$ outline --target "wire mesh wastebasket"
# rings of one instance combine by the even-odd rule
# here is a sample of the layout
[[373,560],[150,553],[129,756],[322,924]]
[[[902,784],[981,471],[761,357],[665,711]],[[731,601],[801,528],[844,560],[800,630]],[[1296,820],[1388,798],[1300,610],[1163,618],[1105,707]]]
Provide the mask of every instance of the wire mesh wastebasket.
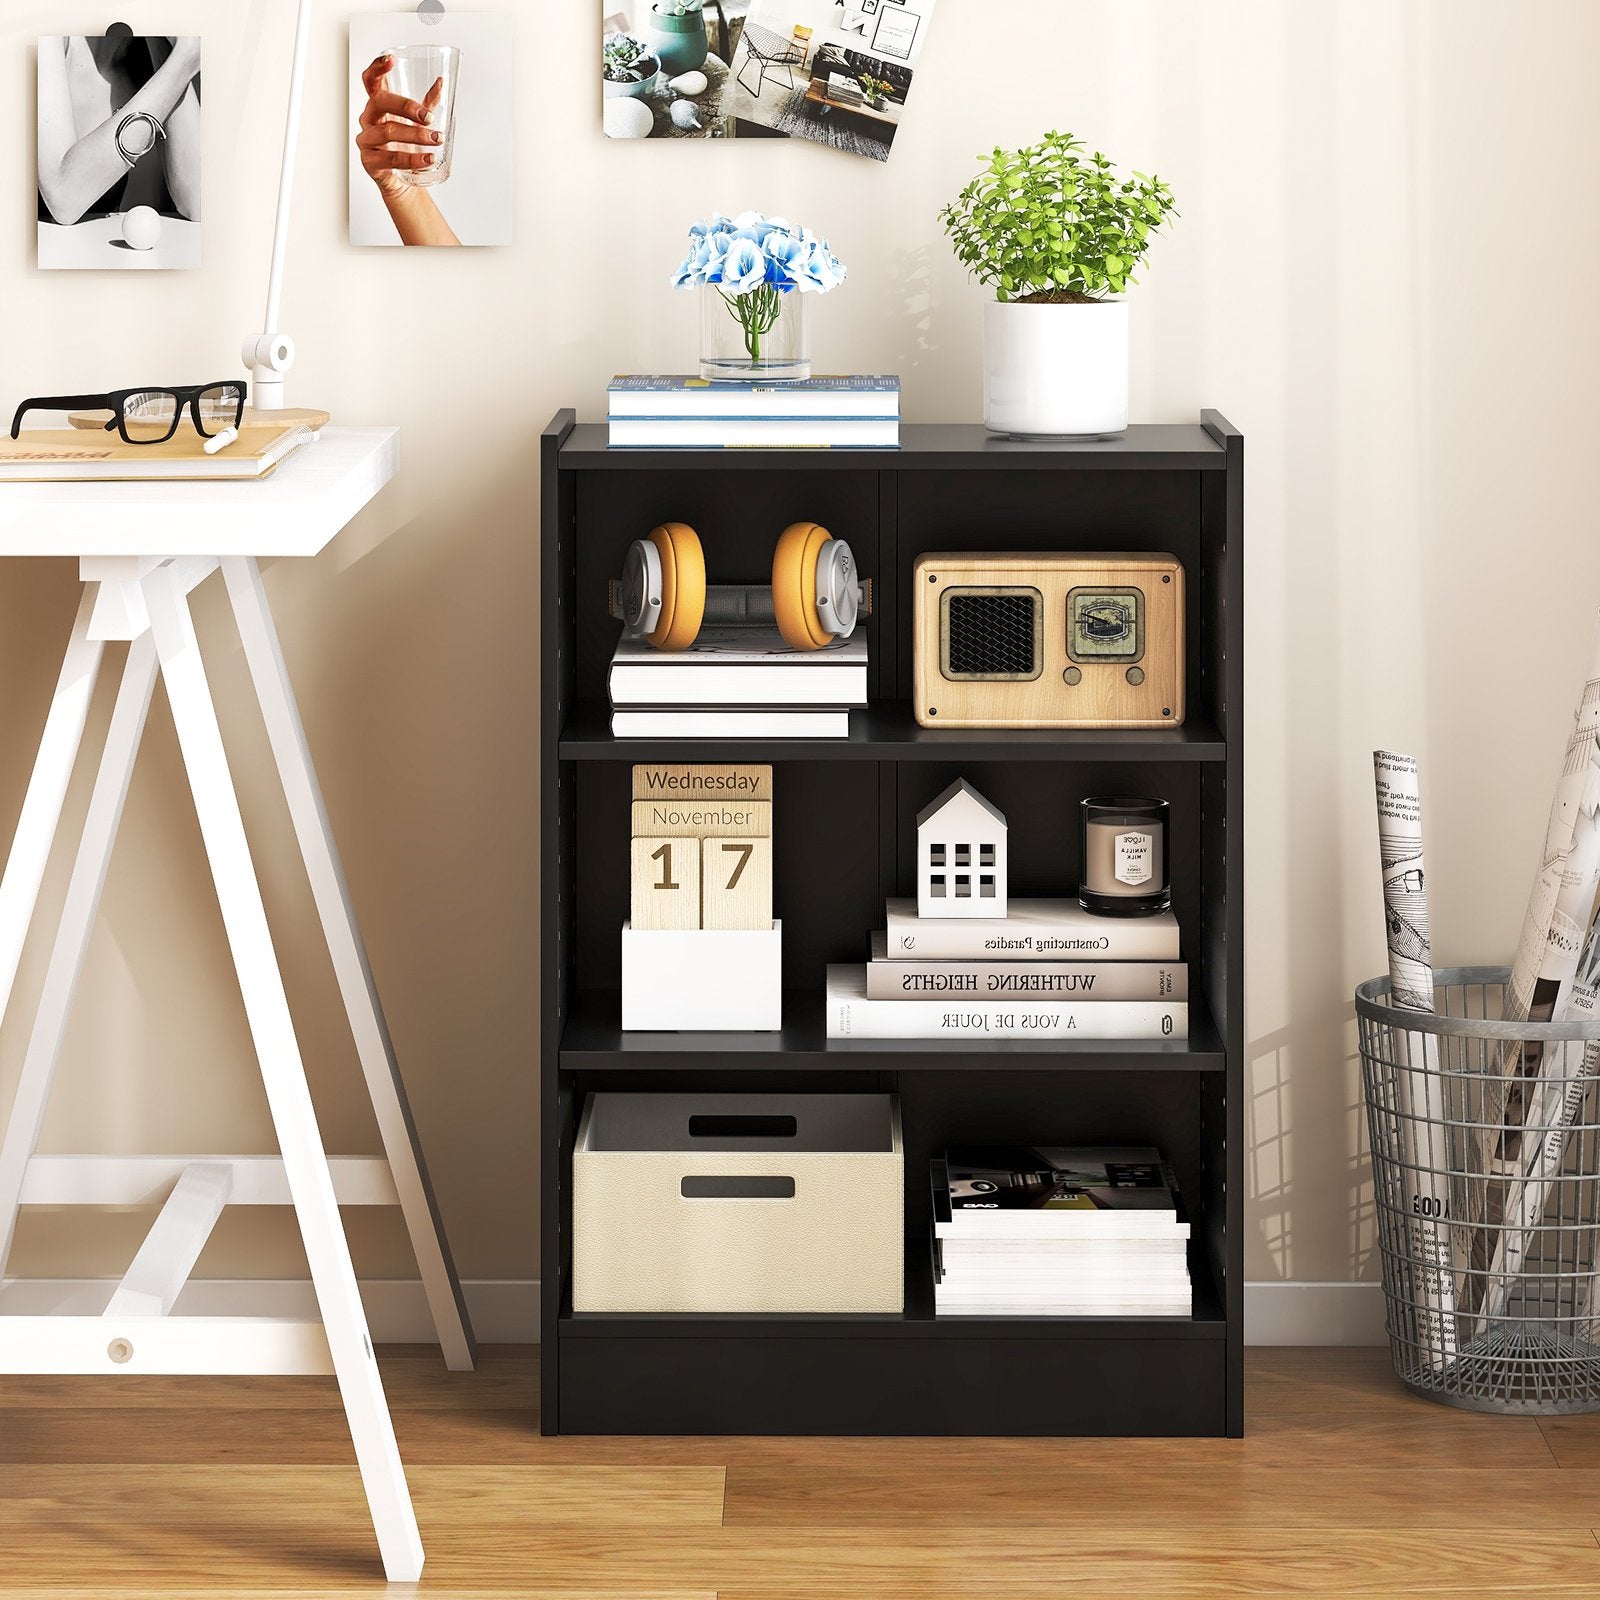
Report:
[[1553,1023],[1501,1021],[1508,974],[1505,968],[1456,968],[1436,972],[1434,1016],[1394,1007],[1387,978],[1368,981],[1355,991],[1390,1344],[1396,1373],[1410,1389],[1448,1404],[1496,1413],[1547,1414],[1600,1411],[1600,1020]]

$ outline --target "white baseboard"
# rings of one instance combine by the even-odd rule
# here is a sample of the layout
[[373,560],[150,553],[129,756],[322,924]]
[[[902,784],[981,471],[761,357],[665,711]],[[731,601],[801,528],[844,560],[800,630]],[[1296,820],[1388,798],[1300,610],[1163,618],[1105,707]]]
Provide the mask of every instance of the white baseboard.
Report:
[[[1384,1345],[1384,1300],[1379,1284],[1363,1282],[1325,1283],[1263,1282],[1246,1284],[1246,1343],[1253,1345]],[[461,1285],[477,1338],[482,1344],[530,1344],[539,1339],[539,1283],[535,1280],[468,1280]],[[175,1311],[195,1315],[316,1314],[309,1284],[270,1280],[222,1280],[190,1283],[181,1296]],[[417,1280],[368,1280],[361,1285],[369,1326],[377,1343],[432,1343],[433,1331],[421,1285]],[[105,1303],[109,1280],[13,1280],[0,1289],[0,1312],[98,1315]]]
[[[197,1280],[187,1285],[176,1302],[174,1315],[317,1317],[315,1300],[309,1280]],[[477,1339],[481,1344],[524,1344],[537,1341],[539,1334],[538,1282],[534,1280],[466,1280],[461,1286]],[[419,1280],[365,1280],[360,1286],[372,1337],[379,1344],[432,1343],[435,1336],[422,1287]],[[35,1279],[7,1281],[0,1289],[0,1313],[30,1315],[100,1315],[115,1279]]]
[[1381,1346],[1387,1343],[1384,1321],[1384,1301],[1380,1283],[1370,1282],[1258,1282],[1245,1285],[1245,1340],[1251,1346]]

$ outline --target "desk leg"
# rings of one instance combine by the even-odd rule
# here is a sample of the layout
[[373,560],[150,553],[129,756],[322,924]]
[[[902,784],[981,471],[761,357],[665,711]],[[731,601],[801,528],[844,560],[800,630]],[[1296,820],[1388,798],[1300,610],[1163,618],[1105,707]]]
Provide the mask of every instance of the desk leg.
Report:
[[85,585],[0,887],[0,1021],[5,1018],[19,962],[76,760],[103,655],[104,643],[89,637],[91,618],[100,585]]
[[471,1370],[475,1361],[472,1332],[413,1121],[391,1039],[257,562],[249,557],[229,557],[222,566],[236,621],[345,1006],[437,1334],[449,1370]]
[[82,971],[152,696],[156,670],[155,644],[147,633],[131,643],[51,955],[17,1089],[0,1148],[0,1278],[8,1262],[25,1172],[36,1146],[67,1023]]
[[417,1581],[423,1565],[422,1547],[280,973],[187,601],[168,567],[145,578],[143,588],[162,671],[296,1213],[386,1573],[390,1581]]

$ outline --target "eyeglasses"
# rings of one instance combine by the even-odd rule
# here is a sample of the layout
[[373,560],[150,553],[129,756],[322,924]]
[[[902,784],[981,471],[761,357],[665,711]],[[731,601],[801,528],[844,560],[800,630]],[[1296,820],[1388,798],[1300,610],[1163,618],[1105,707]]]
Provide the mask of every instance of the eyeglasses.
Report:
[[198,433],[206,439],[241,424],[247,390],[245,381],[232,380],[201,386],[170,388],[138,388],[99,394],[39,397],[25,400],[16,411],[10,431],[11,439],[18,438],[24,416],[34,410],[110,409],[114,415],[104,426],[106,432],[115,429],[128,445],[159,444],[172,438],[187,411]]

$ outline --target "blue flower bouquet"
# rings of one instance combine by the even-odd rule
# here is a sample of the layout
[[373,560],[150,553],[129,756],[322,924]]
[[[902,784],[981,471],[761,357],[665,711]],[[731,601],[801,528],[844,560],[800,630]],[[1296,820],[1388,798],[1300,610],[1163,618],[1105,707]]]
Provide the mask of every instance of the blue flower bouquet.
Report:
[[[847,273],[825,240],[782,219],[746,211],[733,219],[719,214],[690,228],[689,251],[671,279],[676,288],[712,290],[716,298],[705,303],[718,311],[717,323],[706,321],[707,345],[701,367],[707,377],[803,378],[810,375],[803,308],[809,296],[828,292],[842,284]],[[720,351],[719,327],[737,326],[744,354],[732,358]]]

